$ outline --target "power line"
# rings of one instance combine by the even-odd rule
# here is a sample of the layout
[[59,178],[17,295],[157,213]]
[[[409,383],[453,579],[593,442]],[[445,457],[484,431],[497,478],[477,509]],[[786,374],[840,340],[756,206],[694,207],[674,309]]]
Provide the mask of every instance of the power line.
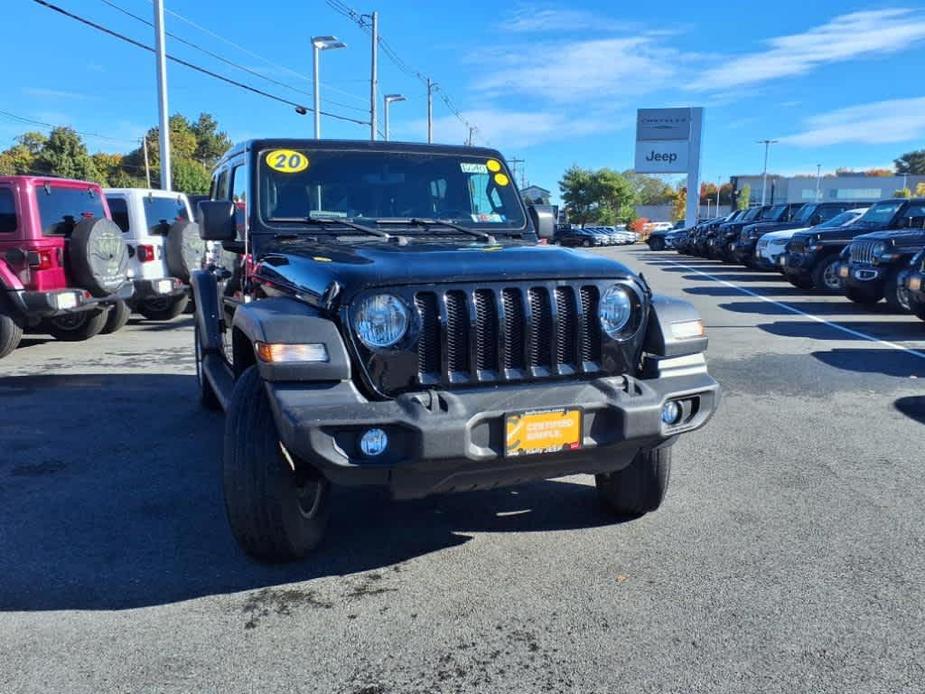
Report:
[[[312,108],[220,74],[208,69],[167,53],[167,59],[173,62],[226,83],[267,98],[294,107],[299,113],[314,112]],[[68,11],[45,0],[33,0],[33,2],[111,36],[149,52],[155,52],[152,47],[102,25]],[[330,112],[320,111],[321,114],[336,119],[361,125],[369,125],[369,122]]]
[[[221,62],[271,83],[302,95],[306,95],[306,90],[278,80],[268,76],[260,72],[230,60],[221,55],[202,47],[197,44],[171,32],[165,32],[167,36],[204,54]],[[104,4],[150,27],[154,26],[152,22],[128,10],[109,0],[99,0]],[[327,99],[328,102],[351,110],[365,113],[365,109],[355,106]]]
[[138,139],[133,140],[113,137],[92,132],[78,130],[69,126],[63,126],[32,119],[2,110],[0,110],[0,115],[4,116],[23,123],[38,125],[50,128],[68,127],[75,132],[86,137],[91,137],[121,143],[138,143]]

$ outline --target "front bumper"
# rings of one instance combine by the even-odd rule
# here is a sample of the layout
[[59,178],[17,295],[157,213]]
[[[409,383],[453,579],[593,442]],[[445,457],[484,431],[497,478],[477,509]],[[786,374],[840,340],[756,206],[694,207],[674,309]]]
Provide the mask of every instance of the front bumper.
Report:
[[914,306],[920,306],[925,310],[925,272],[914,271],[909,273],[905,279],[905,285],[909,295],[910,303]]
[[[415,498],[434,493],[475,489],[575,474],[615,471],[628,466],[639,450],[672,444],[677,435],[703,427],[718,405],[719,387],[707,372],[702,353],[688,356],[647,361],[647,379],[620,376],[579,382],[482,388],[449,392],[436,390],[405,394],[388,401],[367,401],[349,381],[309,386],[296,383],[270,383],[266,385],[283,445],[298,458],[309,461],[334,483],[345,485],[379,485],[388,487],[395,498]],[[505,415],[517,412],[578,407],[584,412],[581,450],[517,457],[505,457]],[[359,438],[369,428],[381,428],[389,435],[389,449],[374,458],[365,458],[359,449]],[[690,402],[681,423],[666,426],[661,420],[662,405],[672,399]]]
[[754,239],[742,242],[741,240],[734,244],[733,253],[735,260],[744,264],[750,262],[754,262],[755,258],[755,252],[757,243]]
[[103,306],[108,306],[118,301],[128,301],[133,297],[134,289],[132,282],[126,282],[114,293],[104,297],[94,297],[87,290],[70,288],[50,291],[35,291],[25,290],[9,291],[7,295],[15,307],[27,318],[39,319],[48,318],[91,310]]
[[851,287],[865,289],[880,289],[885,280],[886,269],[870,265],[854,263],[850,263],[840,262],[836,270],[839,278],[844,282],[847,287]]
[[802,252],[787,252],[782,255],[779,268],[787,277],[810,278],[818,258],[816,251],[807,249]]

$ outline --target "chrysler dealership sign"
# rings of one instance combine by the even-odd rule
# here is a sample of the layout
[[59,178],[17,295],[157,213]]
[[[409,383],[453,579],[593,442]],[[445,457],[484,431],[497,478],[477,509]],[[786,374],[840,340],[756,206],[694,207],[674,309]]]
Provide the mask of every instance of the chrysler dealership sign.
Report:
[[[702,132],[703,108],[638,109],[637,116],[635,171],[639,173],[664,174],[688,174],[687,190],[699,190],[700,166],[700,149]],[[688,197],[687,222],[688,227],[696,222],[699,202],[698,196],[692,195]]]

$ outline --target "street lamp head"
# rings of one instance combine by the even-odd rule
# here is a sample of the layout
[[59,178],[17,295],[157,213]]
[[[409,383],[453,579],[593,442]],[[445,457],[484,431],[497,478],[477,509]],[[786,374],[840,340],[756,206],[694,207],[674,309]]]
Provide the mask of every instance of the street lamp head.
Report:
[[404,101],[406,100],[406,97],[400,94],[388,94],[384,96],[384,98],[386,103],[390,103]]
[[334,36],[315,36],[317,37],[312,37],[311,42],[314,47],[320,50],[327,50],[348,47],[345,43],[339,40]]

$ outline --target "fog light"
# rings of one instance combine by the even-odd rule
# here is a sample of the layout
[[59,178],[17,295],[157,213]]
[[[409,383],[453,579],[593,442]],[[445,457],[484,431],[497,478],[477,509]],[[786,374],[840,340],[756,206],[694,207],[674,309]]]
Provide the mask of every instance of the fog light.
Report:
[[672,425],[677,423],[681,416],[681,408],[677,402],[673,401],[669,401],[662,407],[661,418],[662,422],[668,425]]
[[378,456],[386,450],[388,443],[388,436],[384,430],[377,428],[373,428],[365,432],[360,440],[359,446],[363,454],[369,457]]

